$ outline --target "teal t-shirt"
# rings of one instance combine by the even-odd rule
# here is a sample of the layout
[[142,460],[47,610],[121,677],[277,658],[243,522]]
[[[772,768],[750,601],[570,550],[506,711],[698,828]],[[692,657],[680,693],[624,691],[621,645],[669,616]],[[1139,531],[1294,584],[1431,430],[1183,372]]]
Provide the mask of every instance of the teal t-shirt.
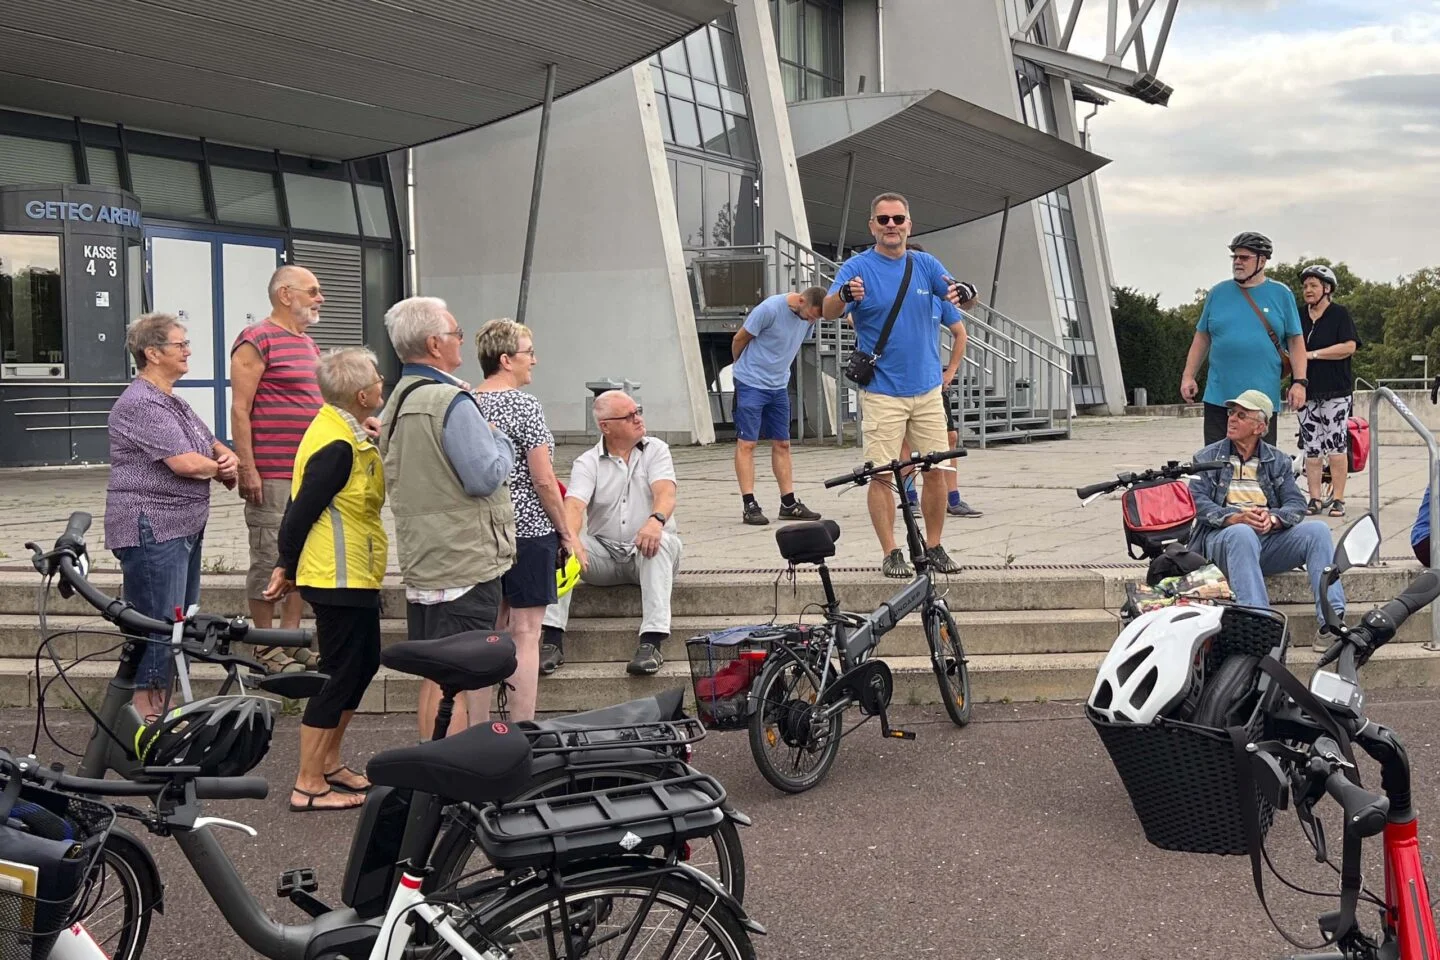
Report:
[[[1282,408],[1280,393],[1280,359],[1264,325],[1246,300],[1241,287],[1234,280],[1226,280],[1213,287],[1207,295],[1197,327],[1211,338],[1204,402],[1219,406],[1250,389],[1262,390],[1270,397],[1277,411]],[[1302,334],[1295,296],[1288,286],[1268,277],[1265,282],[1249,290],[1257,306],[1264,313],[1275,333],[1288,351],[1288,338]]]

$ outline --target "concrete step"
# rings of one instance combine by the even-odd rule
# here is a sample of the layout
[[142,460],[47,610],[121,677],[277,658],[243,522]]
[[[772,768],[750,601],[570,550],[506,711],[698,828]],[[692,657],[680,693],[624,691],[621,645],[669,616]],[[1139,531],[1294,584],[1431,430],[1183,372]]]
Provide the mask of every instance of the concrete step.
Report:
[[[1123,604],[1125,584],[1144,580],[1144,565],[1117,565],[1109,567],[1074,565],[969,567],[944,585],[949,604],[956,611],[1013,611],[1117,609]],[[672,597],[672,608],[687,616],[736,616],[767,620],[777,613],[783,617],[795,617],[824,599],[819,580],[814,568],[799,569],[793,582],[780,576],[783,563],[776,554],[749,570],[679,573]],[[1352,603],[1379,603],[1398,595],[1421,570],[1412,564],[1352,570],[1343,579]],[[899,582],[882,577],[874,568],[835,567],[831,575],[844,608],[872,610],[898,590]],[[583,584],[577,586],[571,614],[577,618],[619,617],[637,619],[642,611],[638,586],[598,588]],[[0,570],[0,614],[29,617],[34,624],[38,578],[16,570]],[[200,605],[208,612],[234,613],[246,610],[242,577],[234,574],[205,574]],[[1278,603],[1305,603],[1311,596],[1307,575],[1298,571],[1267,578],[1271,601]],[[94,610],[80,598],[63,599],[52,589],[47,604],[51,614],[88,615]],[[405,608],[403,588],[394,580],[388,582],[382,598],[388,615],[401,617]],[[96,573],[91,580],[110,595],[119,592],[121,578],[115,573]],[[1125,559],[1117,547],[1117,562]]]
[[[1058,700],[1083,701],[1090,693],[1102,653],[1051,654],[973,655],[968,658],[974,700],[982,702],[1016,702]],[[693,708],[687,664],[671,659],[653,677],[629,677],[619,663],[571,663],[540,681],[539,702],[541,710],[570,712],[618,702],[681,686]],[[1381,649],[1362,671],[1362,680],[1368,690],[1440,687],[1440,656],[1426,651],[1417,643],[1396,643]],[[73,691],[60,682],[51,683],[46,694],[46,709],[77,709],[76,694],[97,705],[114,670],[105,663],[87,662],[72,666],[66,671]],[[895,704],[923,705],[939,703],[939,688],[927,657],[885,656],[895,678]],[[413,713],[417,704],[419,680],[382,669],[370,686],[359,709],[367,713]],[[0,658],[0,707],[35,707],[37,691],[33,661]],[[1290,652],[1287,661],[1296,675],[1307,679],[1319,655],[1303,644]],[[211,695],[217,690],[221,674],[217,668],[202,665],[193,672],[196,696]],[[43,665],[40,674],[42,684],[54,678],[54,666]]]

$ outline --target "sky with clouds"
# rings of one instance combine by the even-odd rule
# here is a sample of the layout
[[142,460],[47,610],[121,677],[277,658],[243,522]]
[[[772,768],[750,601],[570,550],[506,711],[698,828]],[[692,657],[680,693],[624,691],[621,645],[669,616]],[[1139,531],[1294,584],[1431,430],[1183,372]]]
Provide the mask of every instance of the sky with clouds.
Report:
[[[1259,230],[1273,238],[1280,261],[1319,255],[1348,262],[1361,276],[1384,281],[1440,262],[1440,0],[1182,0],[1158,76],[1175,89],[1168,107],[1149,106],[1121,95],[1090,121],[1091,149],[1113,161],[1098,173],[1116,282],[1159,296],[1162,304],[1174,306],[1228,275],[1226,242],[1243,229]],[[1071,50],[1090,55],[1103,53],[1103,1],[1090,0]],[[1159,2],[1144,31],[1153,46],[1164,4]]]

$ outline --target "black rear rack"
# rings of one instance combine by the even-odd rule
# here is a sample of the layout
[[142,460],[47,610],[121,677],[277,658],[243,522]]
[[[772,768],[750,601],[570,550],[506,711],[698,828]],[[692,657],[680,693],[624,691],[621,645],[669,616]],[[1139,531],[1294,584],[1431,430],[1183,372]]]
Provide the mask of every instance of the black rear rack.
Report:
[[684,718],[679,720],[657,721],[599,727],[554,728],[549,726],[522,729],[530,742],[535,756],[566,755],[589,751],[612,750],[619,748],[663,749],[684,747],[699,741],[705,736],[705,729],[698,719]]

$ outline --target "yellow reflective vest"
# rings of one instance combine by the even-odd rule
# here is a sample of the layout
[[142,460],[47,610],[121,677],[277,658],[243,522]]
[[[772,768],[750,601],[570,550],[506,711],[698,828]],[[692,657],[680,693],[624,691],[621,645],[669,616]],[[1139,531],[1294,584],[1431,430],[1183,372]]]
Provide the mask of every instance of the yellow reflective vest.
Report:
[[380,589],[387,565],[388,541],[379,512],[387,494],[380,450],[368,439],[360,440],[349,422],[332,404],[323,405],[303,436],[294,461],[291,497],[298,495],[307,462],[317,451],[338,440],[352,447],[352,469],[345,486],[326,507],[308,533],[299,561],[296,582],[298,586],[319,588]]

